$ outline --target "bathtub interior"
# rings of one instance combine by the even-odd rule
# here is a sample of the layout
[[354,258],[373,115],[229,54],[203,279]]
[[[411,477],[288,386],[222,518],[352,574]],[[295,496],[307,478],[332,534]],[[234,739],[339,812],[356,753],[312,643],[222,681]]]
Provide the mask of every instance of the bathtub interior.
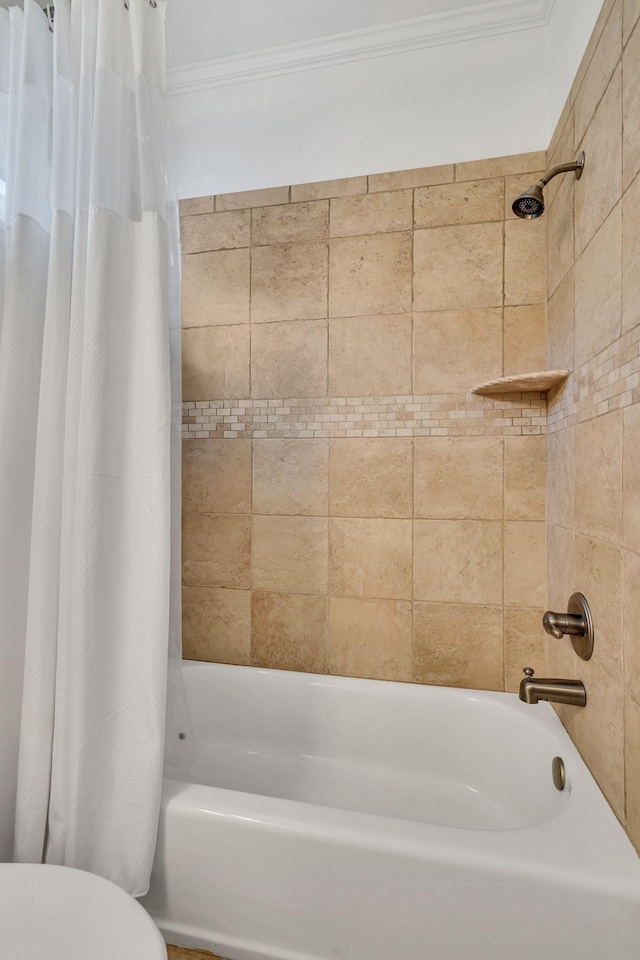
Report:
[[506,830],[531,826],[555,818],[571,795],[571,770],[566,790],[559,792],[552,783],[551,763],[558,750],[557,736],[541,721],[536,707],[521,705],[513,695],[462,690],[423,688],[414,685],[351,679],[185,662],[185,678],[192,719],[191,729],[180,745],[184,756],[170,775],[176,779],[236,791],[412,821],[478,830]]

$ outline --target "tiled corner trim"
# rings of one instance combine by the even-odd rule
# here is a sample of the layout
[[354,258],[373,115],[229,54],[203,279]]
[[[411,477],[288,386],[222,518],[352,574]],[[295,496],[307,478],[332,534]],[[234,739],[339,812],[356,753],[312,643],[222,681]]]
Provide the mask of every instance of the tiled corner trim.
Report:
[[558,393],[549,399],[548,432],[557,432],[576,423],[592,419],[640,402],[640,324],[626,333],[575,370]]
[[538,435],[545,433],[547,420],[546,401],[542,394],[509,394],[500,399],[488,400],[465,394],[274,399],[217,399],[183,402],[183,437],[187,439],[208,438],[317,438],[370,437]]

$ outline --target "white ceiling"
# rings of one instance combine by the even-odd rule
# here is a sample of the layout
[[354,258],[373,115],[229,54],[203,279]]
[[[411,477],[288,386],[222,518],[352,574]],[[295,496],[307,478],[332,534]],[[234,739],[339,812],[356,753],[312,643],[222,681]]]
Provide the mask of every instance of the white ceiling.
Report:
[[410,19],[487,6],[486,0],[169,0],[167,27],[168,65],[174,66],[373,27]]

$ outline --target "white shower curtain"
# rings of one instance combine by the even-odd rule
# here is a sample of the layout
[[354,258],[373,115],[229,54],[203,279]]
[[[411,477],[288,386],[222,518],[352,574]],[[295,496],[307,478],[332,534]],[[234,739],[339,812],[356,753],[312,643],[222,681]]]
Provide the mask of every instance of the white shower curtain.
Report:
[[56,0],[54,30],[35,0],[25,0],[23,8],[0,9],[0,182],[6,182],[6,202],[0,232],[0,859],[65,864],[101,874],[138,896],[147,890],[156,839],[164,746],[170,607],[171,550],[170,465],[171,453],[170,321],[175,320],[177,260],[169,222],[165,168],[165,113],[164,0]]

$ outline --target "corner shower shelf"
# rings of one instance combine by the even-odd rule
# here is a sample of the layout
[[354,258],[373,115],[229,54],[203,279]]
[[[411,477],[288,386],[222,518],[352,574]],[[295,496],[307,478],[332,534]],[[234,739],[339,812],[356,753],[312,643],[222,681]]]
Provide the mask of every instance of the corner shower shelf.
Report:
[[486,396],[497,396],[509,393],[544,392],[563,383],[569,375],[569,370],[553,370],[498,378],[483,383],[472,388],[471,393]]

